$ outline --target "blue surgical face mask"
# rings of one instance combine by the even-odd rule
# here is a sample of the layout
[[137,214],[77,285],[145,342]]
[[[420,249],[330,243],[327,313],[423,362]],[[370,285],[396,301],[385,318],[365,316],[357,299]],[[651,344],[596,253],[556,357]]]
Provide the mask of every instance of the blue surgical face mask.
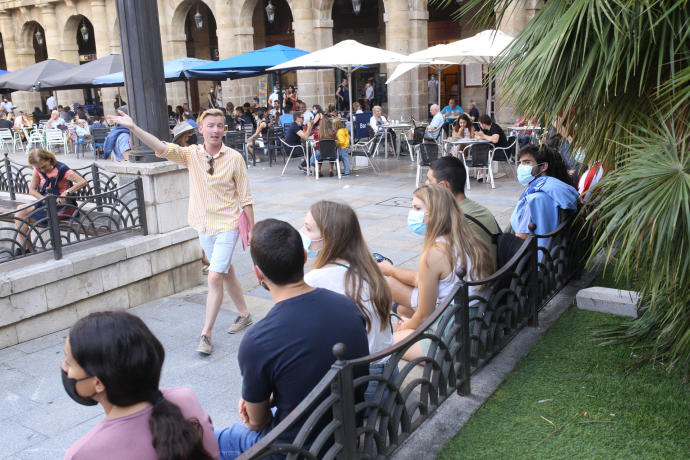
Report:
[[424,211],[411,209],[408,214],[408,228],[415,233],[420,235],[424,235],[427,227],[424,221],[425,214]]
[[307,251],[307,258],[311,259],[315,258],[319,250],[315,250],[309,249],[313,242],[318,242],[323,240],[323,238],[316,240],[312,240],[305,234],[304,229],[300,229],[299,232],[302,239],[304,249]]
[[524,185],[528,184],[536,178],[532,174],[533,166],[520,164],[517,168],[517,178],[520,183]]

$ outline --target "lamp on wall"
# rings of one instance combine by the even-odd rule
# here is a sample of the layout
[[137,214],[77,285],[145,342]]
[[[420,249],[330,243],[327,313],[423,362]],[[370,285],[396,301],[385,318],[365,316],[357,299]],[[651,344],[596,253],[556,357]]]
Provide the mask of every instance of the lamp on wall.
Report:
[[194,19],[196,26],[196,28],[200,30],[201,29],[203,28],[203,18],[197,7],[197,11],[195,15],[194,14]]
[[38,45],[43,45],[44,41],[44,39],[43,35],[40,30],[37,30],[35,34],[36,42],[37,40]]
[[352,0],[352,4],[354,13],[357,15],[359,14],[361,10],[362,0]]
[[269,2],[265,9],[267,15],[267,19],[270,24],[273,24],[275,20],[275,6],[273,6],[271,0],[269,0]]
[[89,30],[85,23],[86,22],[82,22],[80,29],[79,28],[83,41],[85,41],[85,42],[89,40]]

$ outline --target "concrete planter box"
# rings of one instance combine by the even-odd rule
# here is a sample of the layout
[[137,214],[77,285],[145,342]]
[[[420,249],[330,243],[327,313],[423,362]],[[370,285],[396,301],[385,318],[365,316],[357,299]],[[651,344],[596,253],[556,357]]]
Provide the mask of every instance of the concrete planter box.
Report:
[[201,283],[202,278],[199,261],[201,253],[196,231],[187,227],[164,234],[141,236],[128,236],[119,241],[98,244],[66,254],[60,261],[37,255],[24,260],[28,262],[35,256],[37,263],[3,272],[0,276],[0,349],[9,346],[69,327],[78,319],[94,311],[126,309],[185,290]]
[[603,287],[592,287],[578,291],[576,297],[576,302],[579,309],[589,310],[636,318],[638,315],[637,307],[639,300],[639,295],[637,292]]

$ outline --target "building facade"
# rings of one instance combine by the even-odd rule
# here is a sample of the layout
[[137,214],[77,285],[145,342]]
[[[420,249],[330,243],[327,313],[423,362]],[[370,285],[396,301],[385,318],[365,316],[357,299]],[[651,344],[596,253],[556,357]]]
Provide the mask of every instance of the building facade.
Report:
[[[321,49],[348,38],[370,45],[406,54],[440,43],[450,42],[473,35],[479,31],[466,20],[454,22],[450,16],[458,6],[444,8],[432,6],[422,0],[158,0],[159,19],[164,61],[186,56],[208,59],[222,59],[275,44],[282,44],[310,51]],[[77,64],[113,53],[121,52],[115,0],[67,0],[45,1],[0,0],[0,65],[11,71],[50,58]],[[427,113],[429,69],[421,66],[387,86],[381,99],[389,116],[393,118],[409,117],[424,118]],[[309,105],[334,103],[339,72],[334,70],[305,70],[288,74],[282,84],[295,84],[299,97]],[[444,104],[452,94],[464,107],[472,98],[483,113],[487,97],[486,88],[469,84],[464,66],[455,66],[442,72],[441,93]],[[194,106],[203,106],[212,82],[167,83],[168,104],[174,106],[190,100]],[[258,78],[222,81],[223,101],[241,104],[257,94]],[[505,32],[514,36],[539,9],[540,0],[529,0],[511,13],[500,27]],[[381,65],[359,70],[352,85],[361,97],[366,78],[373,76],[381,84],[393,71],[394,65]],[[11,95],[15,105],[27,111],[41,105],[47,94],[28,92],[16,92]],[[95,94],[79,90],[57,91],[58,103],[86,103]],[[106,114],[113,110],[117,89],[107,88],[100,92]],[[502,106],[497,94],[497,119],[509,118],[510,107]],[[269,21],[267,10],[269,3],[273,10],[273,20]],[[361,4],[358,15],[353,11],[355,3]]]

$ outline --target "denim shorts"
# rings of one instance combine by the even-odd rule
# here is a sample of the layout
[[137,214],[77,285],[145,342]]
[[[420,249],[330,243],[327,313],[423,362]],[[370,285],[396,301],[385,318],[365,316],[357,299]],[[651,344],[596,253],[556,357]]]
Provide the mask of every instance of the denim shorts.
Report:
[[231,264],[233,251],[239,236],[239,229],[228,231],[213,235],[208,235],[199,231],[199,239],[201,246],[205,253],[207,258],[210,262],[209,271],[224,274],[228,273]]

